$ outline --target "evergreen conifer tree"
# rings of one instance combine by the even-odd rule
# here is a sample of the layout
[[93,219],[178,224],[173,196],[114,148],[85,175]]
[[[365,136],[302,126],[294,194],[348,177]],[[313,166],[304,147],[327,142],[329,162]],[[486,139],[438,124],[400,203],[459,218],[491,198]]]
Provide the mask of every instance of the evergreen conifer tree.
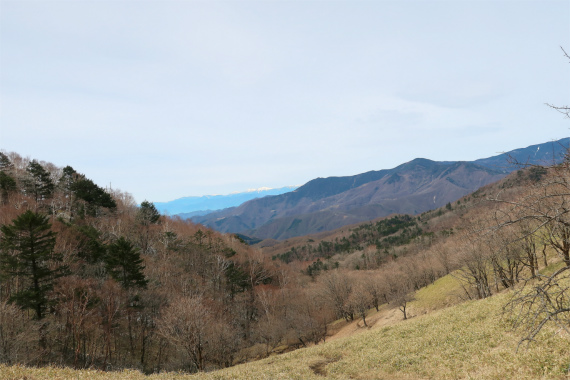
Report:
[[123,237],[120,237],[118,240],[110,245],[105,260],[107,270],[111,277],[121,284],[124,289],[141,288],[145,288],[148,282],[145,278],[143,271],[144,270],[143,259],[141,258],[139,250],[135,248],[133,244]]
[[46,199],[51,197],[56,187],[50,177],[50,174],[36,160],[32,160],[28,165],[26,169],[28,173],[29,177],[26,181],[26,189],[29,194],[35,197],[36,202]]
[[7,204],[9,195],[17,190],[17,184],[15,180],[11,176],[7,174],[3,171],[0,171],[0,196],[2,204]]
[[72,186],[72,189],[78,198],[83,200],[88,203],[91,207],[95,207],[115,208],[116,204],[111,195],[102,188],[95,184],[93,181],[82,176],[82,177],[75,181]]
[[145,200],[141,204],[138,213],[137,217],[140,223],[144,225],[155,224],[160,220],[160,214],[153,203]]
[[[112,209],[116,208],[116,203],[112,196],[102,188],[95,184],[92,180],[88,179],[82,174],[78,173],[70,166],[66,166],[63,170],[62,175],[59,180],[59,185],[63,190],[69,204],[69,208],[70,216],[73,217],[74,209],[79,208],[81,216],[89,215],[96,216],[100,207],[103,207]],[[76,201],[84,201],[78,206]]]
[[34,310],[36,319],[40,320],[44,317],[45,311],[50,304],[49,293],[52,289],[56,279],[67,274],[67,266],[61,264],[61,257],[53,252],[56,240],[56,233],[51,230],[51,225],[48,221],[48,217],[28,210],[13,220],[11,225],[5,225],[0,228],[2,235],[0,239],[0,268],[3,278],[12,278],[17,276],[21,282],[20,290],[11,295],[10,300],[22,308]]
[[158,224],[160,219],[160,214],[154,205],[154,204],[145,200],[141,204],[138,210],[137,215],[137,221],[141,224],[142,228],[140,231],[139,240],[140,247],[143,253],[147,254],[152,252],[150,245],[151,238],[150,227],[153,224]]
[[7,155],[1,152],[0,153],[0,171],[9,171],[13,169],[13,165],[11,161]]

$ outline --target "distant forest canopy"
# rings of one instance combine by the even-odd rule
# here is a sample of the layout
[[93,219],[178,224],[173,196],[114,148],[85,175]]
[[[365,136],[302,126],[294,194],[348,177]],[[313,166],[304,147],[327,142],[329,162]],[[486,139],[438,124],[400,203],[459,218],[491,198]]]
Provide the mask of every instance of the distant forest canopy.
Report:
[[464,298],[484,298],[520,282],[552,263],[552,252],[556,252],[570,266],[567,246],[557,245],[568,231],[561,222],[569,213],[543,222],[518,216],[522,222],[510,224],[495,218],[498,209],[510,216],[513,201],[523,206],[546,192],[550,200],[567,200],[568,192],[553,192],[570,187],[569,162],[552,168],[526,167],[453,203],[417,216],[397,215],[352,227],[341,235],[283,248],[259,248],[250,246],[238,235],[222,234],[184,220],[160,215],[154,204],[145,200],[138,207],[130,193],[102,188],[70,166],[61,168],[47,162],[23,158],[17,153],[0,152],[0,362],[9,364],[56,365],[107,370],[133,368],[149,373],[168,371],[201,371],[212,370],[325,341],[331,334],[333,320],[360,320],[367,327],[367,311],[387,303],[399,309],[406,320],[415,291],[452,272],[461,284]]

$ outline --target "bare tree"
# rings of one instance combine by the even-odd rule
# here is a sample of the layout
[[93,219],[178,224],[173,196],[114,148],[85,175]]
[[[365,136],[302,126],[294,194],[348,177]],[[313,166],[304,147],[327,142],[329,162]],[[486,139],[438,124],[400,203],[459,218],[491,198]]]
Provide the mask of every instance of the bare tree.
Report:
[[294,334],[294,339],[301,343],[302,346],[306,346],[309,341],[317,345],[321,340],[325,342],[328,331],[328,325],[337,318],[336,311],[330,303],[329,299],[323,297],[322,289],[316,287],[301,291],[298,290],[291,292],[286,315],[285,316],[291,333]]
[[34,352],[33,348],[36,340],[36,329],[33,323],[26,317],[25,313],[16,306],[5,301],[0,301],[0,362],[10,364],[20,363],[22,364],[33,363]]
[[446,275],[450,273],[455,269],[457,265],[454,260],[454,257],[452,253],[453,250],[450,247],[450,242],[439,242],[435,244],[430,248],[432,253],[435,253],[435,257],[443,269],[444,273],[442,274]]
[[85,368],[92,364],[89,359],[93,360],[94,356],[89,347],[93,343],[90,338],[88,329],[91,325],[89,321],[95,319],[96,311],[94,307],[96,296],[94,292],[95,285],[93,280],[86,280],[71,276],[61,280],[56,289],[57,296],[60,301],[57,308],[66,332],[65,342],[69,342],[69,350],[73,352],[73,366],[76,368]]
[[319,281],[322,287],[322,297],[327,300],[334,309],[338,318],[343,318],[347,321],[354,319],[354,310],[349,301],[353,286],[347,274],[338,270],[334,270],[320,276]]
[[365,284],[360,278],[355,278],[355,282],[356,284],[353,288],[348,301],[351,307],[362,319],[364,326],[368,327],[366,320],[366,314],[372,305],[372,297]]
[[380,305],[387,302],[387,295],[388,287],[386,283],[380,274],[380,271],[371,271],[367,272],[362,272],[363,275],[361,279],[362,283],[369,295],[371,304],[378,312]]
[[465,243],[460,246],[460,262],[463,266],[455,276],[460,282],[469,300],[475,296],[478,300],[492,295],[489,283],[489,278],[490,260],[488,250],[483,246],[482,242],[471,238],[470,240],[466,239]]
[[203,305],[201,297],[183,297],[175,300],[167,307],[162,316],[159,326],[159,330],[162,335],[176,345],[184,350],[192,366],[196,370],[201,371],[205,369],[205,358],[204,353],[207,342],[206,333],[207,329],[209,313]]
[[[570,106],[557,106],[547,103],[546,103],[548,106],[554,109],[563,114],[568,118],[570,118]],[[564,56],[570,61],[570,57],[568,53],[561,47],[560,47],[562,51]]]
[[401,269],[397,263],[392,263],[392,264],[383,269],[383,276],[388,287],[387,297],[389,302],[397,306],[403,314],[404,320],[408,319],[408,303],[414,300],[414,288],[412,280],[408,274]]
[[255,328],[257,340],[263,343],[266,348],[266,354],[268,357],[271,351],[272,351],[282,342],[286,335],[287,329],[287,322],[283,319],[273,315],[267,315],[262,318]]
[[531,277],[524,279],[523,286],[516,290],[505,308],[506,312],[513,316],[514,326],[525,328],[525,335],[521,341],[532,341],[545,324],[552,323],[566,330],[570,322],[570,296],[569,292],[570,266],[570,161],[567,153],[565,160],[560,164],[547,169],[546,173],[540,181],[530,185],[527,192],[519,199],[510,199],[498,196],[492,200],[501,204],[496,214],[497,227],[503,229],[513,225],[525,227],[520,230],[525,232],[516,240],[541,241],[558,253],[564,266],[550,275],[539,274],[535,269],[534,275],[539,281]]
[[558,328],[570,333],[569,327],[570,321],[570,280],[570,267],[564,266],[551,275],[547,276],[539,274],[538,277],[543,281],[535,282],[525,282],[525,286],[514,293],[510,300],[504,308],[505,312],[511,315],[514,328],[525,328],[525,333],[519,344],[525,341],[531,342],[547,323],[554,323]]

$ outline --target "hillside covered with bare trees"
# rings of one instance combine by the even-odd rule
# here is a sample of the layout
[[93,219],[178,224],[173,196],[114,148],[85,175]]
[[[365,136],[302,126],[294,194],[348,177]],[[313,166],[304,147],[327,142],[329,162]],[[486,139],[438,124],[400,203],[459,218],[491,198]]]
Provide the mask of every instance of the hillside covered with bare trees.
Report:
[[568,282],[570,235],[569,210],[570,161],[552,167],[524,166],[502,180],[437,209],[416,216],[394,215],[320,235],[308,236],[251,247],[236,235],[219,233],[187,221],[160,215],[152,203],[145,201],[138,206],[127,192],[101,188],[69,166],[63,168],[7,152],[0,154],[0,286],[0,362],[9,365],[43,366],[48,365],[107,370],[134,369],[147,373],[170,371],[211,371],[298,348],[323,344],[344,324],[355,322],[364,329],[372,325],[368,315],[386,305],[397,310],[401,321],[418,315],[420,309],[410,310],[417,291],[433,285],[439,278],[452,277],[458,288],[444,303],[424,306],[422,313],[468,300],[484,299],[507,290],[512,291],[503,308],[522,341],[532,341],[544,326],[556,325],[565,330],[570,320]]

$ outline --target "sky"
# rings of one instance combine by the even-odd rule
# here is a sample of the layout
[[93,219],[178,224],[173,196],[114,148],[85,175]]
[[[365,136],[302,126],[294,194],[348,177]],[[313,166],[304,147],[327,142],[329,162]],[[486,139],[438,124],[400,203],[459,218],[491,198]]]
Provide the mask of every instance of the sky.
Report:
[[418,157],[444,161],[472,160],[569,136],[570,121],[544,104],[570,105],[570,64],[560,47],[570,52],[570,1],[525,0],[381,1],[294,1],[144,1],[14,1],[0,0],[0,149],[63,166],[69,165],[99,184],[131,193],[137,201],[167,201],[186,196],[233,193],[253,188],[299,185],[318,177],[353,175],[367,171],[391,168]]

